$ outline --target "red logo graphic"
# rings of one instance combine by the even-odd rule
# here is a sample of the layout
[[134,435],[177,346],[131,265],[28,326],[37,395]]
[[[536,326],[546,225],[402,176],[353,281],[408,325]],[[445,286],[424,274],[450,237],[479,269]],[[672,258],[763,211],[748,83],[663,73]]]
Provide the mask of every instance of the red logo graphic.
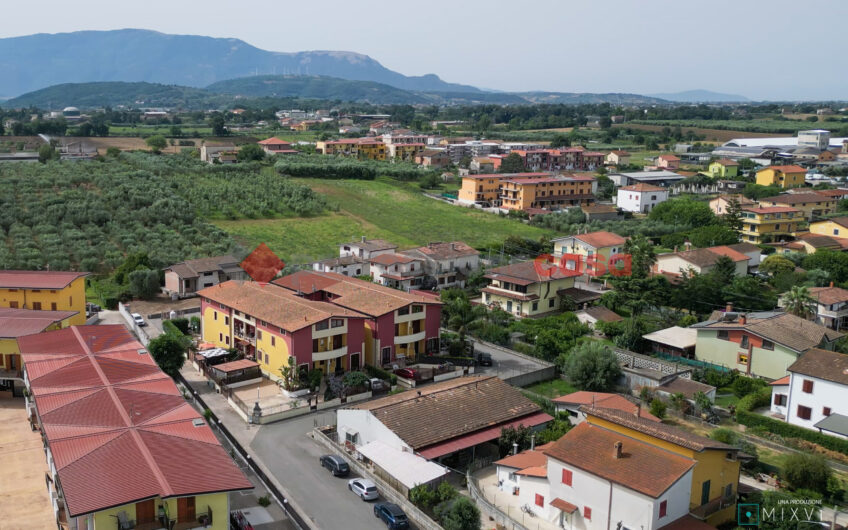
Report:
[[595,254],[588,256],[565,253],[558,260],[550,254],[543,254],[534,259],[534,269],[541,277],[550,278],[558,271],[565,273],[569,271],[575,271],[580,274],[584,274],[595,277],[608,273],[615,277],[630,276],[632,271],[632,258],[630,254],[617,253],[610,256],[608,261],[603,255]]
[[267,283],[274,279],[277,274],[285,267],[285,264],[266,244],[262,243],[241,262],[240,267],[255,281],[261,283]]

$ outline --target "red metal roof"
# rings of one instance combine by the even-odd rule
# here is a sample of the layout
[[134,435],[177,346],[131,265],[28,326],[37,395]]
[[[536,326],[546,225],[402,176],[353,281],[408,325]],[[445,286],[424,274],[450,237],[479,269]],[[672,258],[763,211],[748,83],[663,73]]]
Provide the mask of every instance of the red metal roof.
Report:
[[161,371],[143,346],[121,325],[79,326],[18,338],[19,346],[42,428],[55,463],[70,516],[74,517],[116,506],[159,496],[164,498],[253,488],[251,484],[220,445],[211,429],[185,400],[171,379]]
[[503,428],[510,427],[516,427],[520,425],[527,427],[533,427],[550,421],[554,418],[543,412],[537,412],[522,418],[488,428],[466,435],[457,437],[431,446],[419,451],[420,456],[428,459],[432,459],[489,441],[497,439],[500,435]]
[[0,308],[0,338],[13,338],[42,332],[49,326],[78,314],[78,311],[46,311],[10,308]]
[[58,271],[35,271],[13,270],[0,271],[0,288],[41,289],[62,289],[76,279],[90,274],[86,272]]

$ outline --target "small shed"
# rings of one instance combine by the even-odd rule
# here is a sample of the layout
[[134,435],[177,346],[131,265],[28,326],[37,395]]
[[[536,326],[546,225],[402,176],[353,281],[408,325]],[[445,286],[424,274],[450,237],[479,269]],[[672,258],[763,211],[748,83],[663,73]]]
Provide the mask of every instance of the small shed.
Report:
[[258,362],[247,359],[238,360],[217,365],[210,367],[211,376],[217,383],[231,386],[236,383],[251,381],[261,378],[261,369]]
[[656,392],[669,397],[675,394],[681,394],[689,401],[694,403],[694,395],[698,392],[703,392],[713,403],[715,399],[716,388],[710,385],[691,380],[691,379],[680,377],[675,377],[656,387]]
[[692,328],[683,328],[678,326],[674,326],[644,335],[641,337],[650,343],[650,351],[660,353],[691,359],[695,357],[694,356],[697,334],[697,330]]
[[595,325],[598,321],[607,322],[613,322],[622,321],[623,318],[611,310],[603,306],[593,306],[576,312],[575,314],[580,322],[589,326],[594,329]]
[[410,452],[401,451],[379,441],[373,441],[357,448],[357,452],[373,464],[375,473],[390,484],[406,497],[410,489],[418,485],[429,484],[434,486],[443,479],[448,472],[446,468]]

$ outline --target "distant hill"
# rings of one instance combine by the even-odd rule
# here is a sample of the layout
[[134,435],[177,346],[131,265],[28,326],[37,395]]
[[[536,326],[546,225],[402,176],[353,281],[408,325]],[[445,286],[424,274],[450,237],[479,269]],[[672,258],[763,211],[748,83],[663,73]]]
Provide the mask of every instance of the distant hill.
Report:
[[668,104],[668,101],[658,96],[647,96],[635,94],[621,93],[576,93],[542,92],[538,91],[536,92],[525,92],[516,94],[533,103],[540,104],[594,104],[609,103],[615,105],[635,105]]
[[274,98],[289,97],[365,102],[380,104],[401,104],[426,103],[427,99],[414,93],[385,84],[367,81],[355,81],[323,76],[255,76],[221,81],[208,86],[207,90],[214,93],[256,98],[261,97],[270,97]]
[[741,102],[746,102],[751,101],[747,98],[739,95],[721,93],[704,90],[691,90],[674,93],[654,94],[649,96],[673,102],[692,103],[702,103]]
[[344,79],[376,82],[411,91],[480,92],[476,87],[444,82],[437,75],[407,76],[388,69],[369,56],[347,51],[305,51],[290,53],[261,50],[238,39],[166,34],[142,29],[124,29],[111,31],[84,31],[55,34],[42,34],[0,39],[0,97],[12,97],[43,88],[65,83],[84,83],[102,81],[148,82],[199,88],[224,80],[259,74],[285,74],[331,76]]
[[3,106],[16,108],[32,106],[47,109],[59,109],[69,106],[75,106],[83,109],[123,105],[133,107],[154,107],[205,108],[211,104],[209,92],[203,89],[143,82],[93,82],[91,83],[64,83],[24,94],[18,97],[2,102]]

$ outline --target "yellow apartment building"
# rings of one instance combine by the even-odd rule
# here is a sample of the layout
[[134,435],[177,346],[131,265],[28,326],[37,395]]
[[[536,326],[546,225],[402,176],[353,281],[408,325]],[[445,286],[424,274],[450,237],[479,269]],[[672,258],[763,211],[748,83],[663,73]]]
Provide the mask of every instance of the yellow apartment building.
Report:
[[806,219],[811,220],[836,212],[837,198],[814,193],[787,193],[776,196],[760,199],[759,204],[761,207],[782,206],[794,208],[802,211]]
[[484,276],[491,281],[482,291],[484,304],[491,308],[499,308],[517,317],[529,317],[559,311],[564,297],[564,291],[574,287],[575,278],[580,276],[580,272],[560,267],[550,263],[538,263],[534,261],[527,261],[492,269]]
[[86,322],[85,278],[90,273],[82,272],[58,271],[28,271],[9,270],[0,272],[0,307],[41,311],[73,311],[77,313],[70,320],[70,325],[80,325]]
[[756,244],[783,239],[793,235],[798,230],[799,224],[805,221],[804,213],[796,208],[778,206],[770,207],[747,207],[742,209],[742,217],[743,225],[740,235],[742,241]]
[[769,166],[756,172],[756,183],[765,186],[778,186],[784,188],[802,187],[805,183],[806,170],[800,166],[794,165],[785,165],[783,166]]
[[595,178],[588,176],[555,176],[544,178],[515,178],[500,181],[499,198],[502,207],[511,210],[524,210],[532,208],[558,209],[591,204],[595,202],[593,191]]

